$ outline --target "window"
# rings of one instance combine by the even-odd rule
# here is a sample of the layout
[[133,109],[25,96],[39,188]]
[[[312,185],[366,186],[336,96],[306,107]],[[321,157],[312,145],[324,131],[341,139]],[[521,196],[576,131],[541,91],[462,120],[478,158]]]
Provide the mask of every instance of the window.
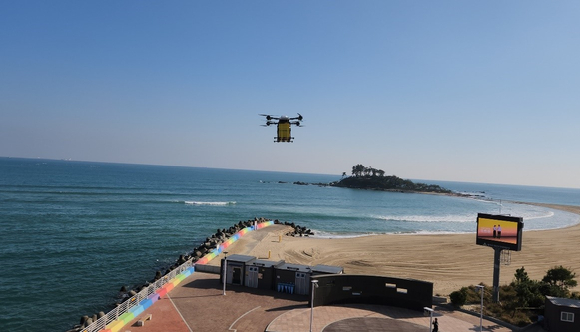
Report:
[[566,312],[561,312],[561,321],[572,322],[574,322],[574,313]]

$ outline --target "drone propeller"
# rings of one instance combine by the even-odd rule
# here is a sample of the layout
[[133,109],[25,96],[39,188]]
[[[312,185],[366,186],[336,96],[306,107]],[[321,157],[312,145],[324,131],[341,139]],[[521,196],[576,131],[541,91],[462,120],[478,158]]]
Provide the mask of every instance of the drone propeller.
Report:
[[266,120],[276,120],[280,119],[278,117],[274,117],[270,115],[264,114],[258,114],[261,116],[265,116],[266,118]]

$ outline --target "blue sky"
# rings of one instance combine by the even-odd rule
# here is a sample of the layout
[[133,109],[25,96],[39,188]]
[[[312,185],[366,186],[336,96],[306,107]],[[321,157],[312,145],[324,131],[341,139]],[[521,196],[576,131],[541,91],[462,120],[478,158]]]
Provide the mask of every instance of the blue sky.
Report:
[[[372,166],[403,178],[569,187],[580,187],[580,1],[509,1],[0,1],[0,156],[264,170],[334,174],[349,173],[354,164]],[[275,127],[264,128],[259,113],[295,116],[298,111],[304,116],[303,128],[293,128],[294,144],[273,143]]]

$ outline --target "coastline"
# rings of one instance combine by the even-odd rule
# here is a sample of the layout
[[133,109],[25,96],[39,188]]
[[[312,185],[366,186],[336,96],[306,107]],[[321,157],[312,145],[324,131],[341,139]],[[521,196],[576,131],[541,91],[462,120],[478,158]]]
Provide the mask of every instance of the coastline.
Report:
[[[244,254],[272,260],[285,260],[291,263],[313,265],[321,264],[342,266],[348,274],[382,275],[423,280],[433,282],[434,286],[434,294],[444,296],[462,287],[482,283],[492,285],[494,251],[488,247],[475,245],[475,234],[418,234],[402,236],[395,234],[370,235],[351,238],[317,238],[284,236],[290,227],[282,225],[274,225],[264,230],[250,234],[228,248],[229,254]],[[580,274],[580,254],[565,254],[577,246],[577,240],[580,236],[580,224],[575,225],[556,229],[527,231],[524,229],[521,252],[511,252],[511,264],[500,266],[500,285],[509,283],[514,279],[515,270],[524,267],[531,279],[541,280],[549,268],[561,265]],[[514,202],[520,204],[536,205],[573,213],[580,215],[580,206],[537,203]],[[222,254],[209,264],[219,265]],[[579,287],[572,290],[579,291]]]

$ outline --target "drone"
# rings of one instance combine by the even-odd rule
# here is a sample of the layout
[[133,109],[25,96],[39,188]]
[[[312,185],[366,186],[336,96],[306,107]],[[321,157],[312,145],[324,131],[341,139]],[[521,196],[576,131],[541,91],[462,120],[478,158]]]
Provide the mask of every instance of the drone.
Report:
[[283,116],[277,117],[265,114],[260,114],[258,115],[266,117],[266,125],[261,125],[266,127],[272,125],[277,125],[277,137],[274,137],[275,141],[273,142],[293,142],[294,137],[291,137],[291,125],[295,125],[299,127],[302,127],[300,123],[303,119],[302,115],[298,113],[298,117],[293,117]]

